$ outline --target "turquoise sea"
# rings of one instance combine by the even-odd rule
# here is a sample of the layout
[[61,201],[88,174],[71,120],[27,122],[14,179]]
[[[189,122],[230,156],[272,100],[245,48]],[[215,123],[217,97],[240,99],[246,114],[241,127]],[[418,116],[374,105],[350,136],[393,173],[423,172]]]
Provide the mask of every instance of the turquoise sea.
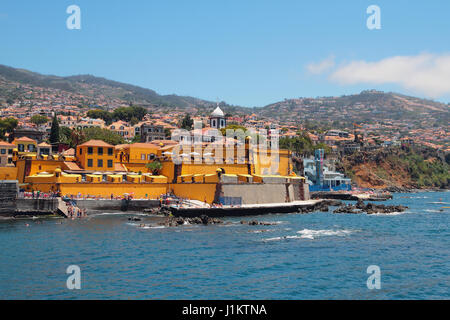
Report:
[[[82,220],[46,219],[0,221],[0,299],[450,299],[450,208],[450,192],[433,192],[427,193],[395,194],[394,199],[384,203],[408,205],[406,213],[390,215],[357,215],[320,212],[308,214],[287,214],[259,216],[255,220],[277,222],[271,226],[254,226],[242,225],[239,218],[226,219],[233,224],[208,226],[187,225],[177,228],[140,228],[139,223],[152,223],[155,218],[138,215],[143,222],[130,222],[128,218],[135,215],[99,213]],[[68,265],[78,265],[81,271],[81,290],[69,290],[66,286]],[[379,266],[381,273],[381,289],[368,290],[367,283],[367,268],[371,265]]]

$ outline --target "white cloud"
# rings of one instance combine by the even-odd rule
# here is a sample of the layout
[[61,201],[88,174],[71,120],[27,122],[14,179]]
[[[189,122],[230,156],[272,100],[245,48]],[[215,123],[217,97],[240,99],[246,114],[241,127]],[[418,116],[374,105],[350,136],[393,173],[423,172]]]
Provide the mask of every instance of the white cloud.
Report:
[[398,56],[386,58],[376,62],[354,61],[341,66],[330,75],[329,79],[336,82],[347,85],[362,84],[398,84],[406,89],[419,92],[432,98],[436,98],[450,93],[450,54],[437,55],[433,54],[420,54],[415,56]]
[[325,72],[334,67],[335,63],[334,58],[335,60],[334,56],[331,56],[320,62],[316,63],[311,63],[306,66],[307,69],[309,73],[314,74],[321,74]]

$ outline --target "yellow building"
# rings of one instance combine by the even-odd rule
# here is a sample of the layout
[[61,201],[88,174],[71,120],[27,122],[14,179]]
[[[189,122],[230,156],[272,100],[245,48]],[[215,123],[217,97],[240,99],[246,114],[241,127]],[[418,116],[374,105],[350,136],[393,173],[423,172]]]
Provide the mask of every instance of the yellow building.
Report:
[[16,145],[18,152],[19,155],[23,155],[28,153],[32,153],[36,154],[37,150],[37,142],[34,140],[30,138],[26,137],[19,137],[21,138],[17,138],[11,143],[15,145]]
[[93,171],[114,171],[114,164],[115,160],[114,151],[114,146],[100,140],[91,140],[82,144],[77,147],[76,156],[77,159],[83,169]]
[[13,166],[13,151],[16,147],[16,145],[3,141],[0,140],[0,167]]

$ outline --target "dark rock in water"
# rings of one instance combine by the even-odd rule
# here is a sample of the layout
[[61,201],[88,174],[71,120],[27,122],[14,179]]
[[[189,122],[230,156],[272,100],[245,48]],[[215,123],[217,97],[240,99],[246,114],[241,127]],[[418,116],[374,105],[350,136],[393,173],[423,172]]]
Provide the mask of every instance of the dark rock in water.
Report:
[[337,206],[342,204],[342,202],[337,200],[324,200],[312,205],[311,205],[304,207],[300,207],[298,210],[299,213],[309,213],[319,211],[323,212],[327,212],[329,211],[329,207],[327,206]]
[[329,199],[326,200],[321,203],[323,203],[329,206],[335,206],[337,207],[343,205],[343,202],[339,200]]
[[262,225],[265,226],[275,225],[277,223],[269,222],[259,222],[255,220],[249,221],[248,221],[243,220],[239,222],[242,224],[246,224],[252,226]]
[[171,213],[169,209],[165,207],[160,207],[162,208],[152,208],[144,209],[143,212],[146,213],[152,214],[165,216],[169,216]]
[[337,213],[349,213],[353,214],[365,212],[368,214],[385,213],[403,212],[408,208],[400,205],[395,205],[389,206],[382,204],[378,205],[371,203],[366,204],[360,199],[356,205],[343,205],[332,212]]
[[343,205],[334,210],[333,213],[343,213],[356,214],[361,212],[359,211],[355,211],[356,207],[350,204],[348,205]]
[[364,209],[366,206],[363,200],[362,199],[358,199],[357,201],[356,208],[359,209]]
[[400,205],[384,206],[386,205],[377,205],[370,203],[368,203],[364,211],[368,214],[383,213],[388,213],[401,212],[405,211],[408,207]]
[[136,217],[131,217],[127,219],[130,221],[141,221],[141,219]]
[[199,217],[188,218],[169,216],[166,220],[165,222],[160,223],[160,225],[163,225],[169,227],[174,227],[179,226],[185,224],[200,224],[204,225],[215,224],[221,224],[224,222],[221,220],[216,218],[212,218],[205,215],[203,215]]

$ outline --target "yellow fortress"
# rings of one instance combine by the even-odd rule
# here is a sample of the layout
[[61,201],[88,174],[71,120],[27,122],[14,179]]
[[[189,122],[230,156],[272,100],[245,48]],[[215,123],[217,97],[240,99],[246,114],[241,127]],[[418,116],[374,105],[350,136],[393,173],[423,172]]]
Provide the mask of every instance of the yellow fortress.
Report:
[[[241,146],[216,143],[199,143],[186,152],[186,146],[171,140],[157,140],[150,143],[135,143],[114,146],[99,140],[91,140],[60,154],[40,154],[36,152],[38,144],[27,138],[15,141],[21,150],[15,148],[13,152],[13,166],[0,168],[0,180],[18,180],[20,187],[26,191],[54,192],[64,196],[79,198],[119,198],[129,194],[135,199],[157,199],[162,195],[170,193],[176,196],[209,203],[238,204],[275,203],[309,199],[309,193],[303,177],[297,177],[293,171],[290,152],[286,150],[269,150],[264,154],[248,142]],[[268,159],[276,159],[275,167],[273,161],[264,161]]]

